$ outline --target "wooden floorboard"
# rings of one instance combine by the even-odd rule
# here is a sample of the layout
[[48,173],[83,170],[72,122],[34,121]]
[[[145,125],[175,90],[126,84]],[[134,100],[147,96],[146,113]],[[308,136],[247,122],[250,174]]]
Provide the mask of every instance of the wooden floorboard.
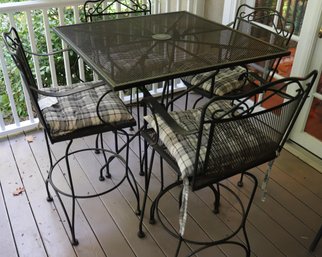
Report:
[[4,196],[2,186],[0,182],[0,232],[1,230],[0,237],[0,256],[14,257],[18,257],[16,250],[15,244],[14,237],[12,234],[11,226],[10,225],[8,213],[7,214],[6,200]]
[[[158,220],[155,225],[149,224],[149,212],[145,212],[144,229],[146,237],[142,239],[137,237],[139,219],[135,214],[136,202],[129,183],[125,181],[115,190],[103,196],[87,199],[78,199],[76,207],[76,235],[80,243],[77,247],[71,245],[69,228],[57,197],[51,189],[54,202],[47,202],[45,183],[49,166],[43,131],[34,131],[27,134],[1,139],[0,144],[0,219],[0,256],[33,256],[74,257],[100,256],[119,257],[125,256],[150,257],[173,256],[178,242],[165,231]],[[322,175],[289,153],[284,150],[281,155],[275,162],[268,188],[268,196],[265,202],[261,202],[261,191],[258,187],[247,224],[249,239],[252,249],[251,257],[293,257],[322,256],[322,242],[319,243],[314,253],[307,251],[322,221]],[[235,198],[225,190],[221,190],[222,195],[220,213],[215,216],[212,212],[214,197],[208,188],[189,195],[188,220],[186,235],[198,239],[213,239],[228,233],[237,226],[241,211]],[[77,192],[85,195],[99,192],[118,183],[122,178],[124,167],[118,160],[111,163],[112,180],[99,181],[97,171],[104,162],[102,155],[91,152],[80,152],[71,162]],[[175,188],[165,195],[159,206],[162,219],[170,228],[178,228],[178,202],[179,188]],[[129,165],[138,183],[141,199],[145,188],[144,177],[139,175],[138,138],[131,143]],[[238,247],[226,245],[210,248],[197,256],[215,256],[222,257],[243,256],[243,252]],[[148,210],[160,187],[160,160],[156,155],[147,204]],[[251,181],[245,177],[242,189],[236,185],[239,177],[235,176],[223,183],[229,188],[238,194],[243,201],[247,201],[251,188]],[[55,169],[55,182],[61,189],[68,190],[69,186],[66,180],[66,165],[62,161]],[[73,141],[72,149],[80,149],[94,146],[95,136]],[[164,179],[165,185],[175,180],[176,176],[168,165],[164,165]],[[64,154],[66,143],[54,144],[52,151],[56,160]],[[114,149],[114,136],[107,132],[104,136],[105,149]],[[261,181],[267,165],[262,165],[251,172]],[[184,244],[180,256],[184,256],[197,246],[190,244]],[[24,187],[26,191],[17,197],[12,194],[19,187]],[[70,209],[71,203],[69,198],[63,197],[64,202]],[[237,236],[237,241],[244,241],[243,236],[240,232]],[[26,140],[26,135],[34,137],[31,143]]]

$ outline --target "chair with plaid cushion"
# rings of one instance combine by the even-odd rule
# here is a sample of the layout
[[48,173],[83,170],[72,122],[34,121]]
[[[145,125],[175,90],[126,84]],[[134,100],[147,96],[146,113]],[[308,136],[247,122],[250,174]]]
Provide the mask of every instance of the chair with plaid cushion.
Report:
[[[246,76],[250,76],[253,80],[257,80],[261,83],[265,83],[265,81],[271,81],[278,68],[281,58],[258,63],[256,63],[245,66],[237,66],[230,68],[225,68],[218,71],[207,72],[181,78],[184,84],[188,87],[194,87],[193,90],[205,97],[210,98],[215,95],[222,96],[224,95],[238,92],[242,90],[246,91],[250,89],[251,84],[247,83]],[[273,9],[262,7],[253,7],[243,4],[237,10],[234,22],[232,24],[234,29],[251,36],[277,46],[287,48],[294,30],[294,24],[283,17],[280,13]],[[271,26],[271,30],[267,28]]]
[[[304,78],[287,78],[272,82],[238,95],[222,96],[216,96],[201,107],[184,111],[168,112],[153,97],[146,97],[144,101],[153,113],[144,117],[148,125],[144,132],[143,136],[152,149],[150,166],[146,174],[147,185],[142,210],[138,236],[143,237],[142,225],[155,151],[165,160],[177,175],[178,179],[166,186],[162,185],[160,191],[151,205],[150,214],[150,223],[155,223],[155,213],[160,222],[173,237],[180,238],[175,256],[178,256],[182,242],[197,245],[190,257],[209,247],[229,243],[242,247],[246,251],[246,256],[250,256],[250,246],[245,227],[246,221],[257,187],[257,178],[248,170],[270,161],[262,186],[265,197],[268,180],[274,159],[278,156],[293,126],[315,80],[318,72],[314,71]],[[204,242],[185,237],[184,232],[188,227],[189,212],[188,201],[189,190],[195,191],[209,187],[215,196],[213,213],[219,213],[220,197],[221,190],[226,191],[225,197],[230,199],[231,192],[232,203],[236,208],[240,208],[240,224],[236,228],[224,233],[223,239],[215,235],[216,240]],[[172,228],[166,220],[164,210],[160,211],[158,206],[166,206],[161,203],[164,196],[168,200],[170,189],[173,196],[178,185],[182,186],[177,200],[180,207],[178,213],[180,225],[178,229]],[[240,199],[239,187],[229,186],[226,180],[238,174],[246,175],[253,183],[248,203]],[[241,230],[246,238],[241,241],[233,237]],[[263,94],[262,98],[256,102],[252,101],[257,94]],[[167,215],[173,216],[175,209]],[[193,219],[204,215],[200,214]],[[225,217],[230,216],[226,212]],[[264,106],[269,106],[265,110]],[[161,168],[161,177],[163,172]],[[206,210],[197,210],[201,212]]]
[[151,0],[112,0],[114,1],[108,0],[89,0],[85,2],[83,8],[86,22],[100,21],[106,19],[112,19],[128,17],[138,16],[151,14]]
[[[136,181],[128,165],[129,148],[127,143],[125,159],[116,153],[104,148],[103,139],[101,135],[100,147],[81,149],[72,151],[71,148],[73,141],[78,138],[100,134],[110,131],[116,133],[117,131],[123,133],[128,143],[129,136],[124,129],[135,125],[136,122],[123,103],[111,90],[103,81],[77,83],[72,86],[59,86],[51,88],[46,88],[38,89],[37,84],[28,61],[26,52],[15,28],[11,28],[9,32],[3,34],[4,42],[20,73],[32,103],[34,109],[44,130],[46,142],[50,163],[50,167],[47,178],[45,183],[47,192],[47,200],[52,202],[53,198],[49,190],[49,185],[51,185],[61,204],[69,226],[71,231],[72,244],[77,246],[78,242],[75,236],[75,210],[76,200],[79,199],[95,197],[110,192],[118,187],[123,181],[127,180],[135,195],[137,202],[137,207],[136,214],[139,214],[139,193]],[[117,174],[118,179],[112,183],[108,182],[104,191],[92,194],[86,193],[79,193],[73,182],[73,172],[70,166],[70,159],[79,153],[86,151],[103,152],[105,162],[97,174],[100,181],[104,180],[102,173],[103,169],[107,169],[109,175]],[[65,163],[67,171],[66,175],[69,190],[63,190],[54,182],[53,175],[63,163]],[[51,144],[64,141],[68,141],[63,157],[54,162],[54,156],[52,156]],[[69,216],[61,196],[71,197],[72,201],[71,207],[73,207]],[[110,162],[118,160],[124,167],[124,171],[110,169]],[[83,189],[79,186],[77,189]]]

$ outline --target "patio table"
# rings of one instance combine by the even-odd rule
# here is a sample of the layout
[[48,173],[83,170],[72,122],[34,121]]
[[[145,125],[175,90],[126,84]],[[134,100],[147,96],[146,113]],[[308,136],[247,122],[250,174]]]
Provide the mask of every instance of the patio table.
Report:
[[272,45],[223,25],[184,11],[126,18],[96,22],[62,26],[53,29],[104,81],[106,81],[115,91],[133,88],[194,74],[233,66],[271,59],[289,55],[289,51],[280,47]]
[[[57,34],[115,91],[135,88],[139,88],[144,92],[144,97],[149,96],[149,92],[144,86],[153,83],[172,80],[181,77],[228,67],[276,58],[289,55],[289,51],[260,40],[230,28],[185,11],[126,18],[89,23],[61,26],[54,29]],[[145,176],[146,189],[149,180],[147,176],[148,160],[147,142],[145,140],[144,149],[144,158],[140,158],[140,174]],[[145,203],[144,201],[139,227],[139,236],[143,238],[142,226]],[[139,130],[135,135],[141,135],[141,127],[138,123]],[[143,112],[146,114],[146,107]]]

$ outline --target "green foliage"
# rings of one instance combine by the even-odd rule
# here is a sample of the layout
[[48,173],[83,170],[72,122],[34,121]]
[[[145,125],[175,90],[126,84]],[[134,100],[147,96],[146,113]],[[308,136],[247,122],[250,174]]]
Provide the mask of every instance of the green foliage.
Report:
[[[4,50],[8,73],[15,103],[19,117],[23,120],[27,117],[27,113],[23,91],[20,76],[9,54]],[[37,52],[40,53],[44,53],[48,52],[46,43],[43,19],[43,13],[39,9],[31,12],[32,18],[32,22],[34,30]],[[14,14],[14,18],[17,30],[26,50],[31,52],[30,41],[27,27],[27,23],[25,13],[20,13],[18,12]],[[0,71],[0,112],[4,116],[6,123],[11,123],[12,121],[10,104],[5,85],[2,73]],[[49,57],[38,57],[42,83],[44,87],[49,87],[52,83],[51,73],[49,65]],[[66,84],[63,54],[58,54],[54,56],[55,65],[57,76],[58,84],[62,85]],[[57,8],[50,8],[47,13],[48,15],[49,27],[52,28],[59,25],[58,12]],[[0,33],[2,33],[9,30],[10,24],[8,15],[4,14],[0,14],[0,25],[1,23]],[[54,51],[62,49],[62,44],[60,38],[51,30],[52,46]],[[72,24],[74,21],[72,8],[65,8],[65,24]],[[78,71],[76,54],[70,52],[70,62],[73,66],[71,71]],[[86,78],[90,80],[91,76],[89,70],[86,66]],[[9,2],[20,2],[15,0],[8,1],[0,0],[0,3]],[[78,82],[77,76],[73,76],[73,82]],[[33,70],[33,61],[30,64]],[[31,59],[31,56],[27,56]]]

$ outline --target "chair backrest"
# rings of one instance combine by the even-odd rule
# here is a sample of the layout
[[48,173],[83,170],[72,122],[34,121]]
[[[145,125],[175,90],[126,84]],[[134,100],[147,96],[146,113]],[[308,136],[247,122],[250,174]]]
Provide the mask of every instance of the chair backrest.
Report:
[[[273,9],[264,7],[252,7],[246,4],[242,4],[237,10],[235,18],[233,28],[264,41],[275,45],[280,47],[287,48],[294,31],[294,23],[285,19],[280,13]],[[270,82],[274,75],[277,70],[281,58],[275,60],[267,61],[258,65],[264,67],[263,78]]]
[[[317,76],[317,71],[313,71],[306,78],[287,78],[268,83],[249,92],[238,95],[232,96],[215,97],[211,100],[203,107],[200,121],[199,134],[195,159],[194,173],[192,186],[196,189],[201,187],[205,183],[214,183],[218,178],[222,179],[244,171],[276,158],[281,150],[294,124],[314,82]],[[255,103],[251,101],[253,97],[260,94],[264,95],[262,99]],[[295,94],[290,95],[286,89],[291,89]]]
[[38,93],[35,91],[38,89],[37,84],[29,64],[27,56],[22,43],[16,29],[12,27],[8,32],[3,33],[3,37],[5,45],[16,65],[19,71],[27,90],[34,108],[41,123],[46,131],[48,128],[45,122],[41,111],[38,104]]
[[120,18],[124,17],[137,16],[151,14],[151,0],[90,0],[86,1],[83,8],[86,22],[99,21],[99,20]]

